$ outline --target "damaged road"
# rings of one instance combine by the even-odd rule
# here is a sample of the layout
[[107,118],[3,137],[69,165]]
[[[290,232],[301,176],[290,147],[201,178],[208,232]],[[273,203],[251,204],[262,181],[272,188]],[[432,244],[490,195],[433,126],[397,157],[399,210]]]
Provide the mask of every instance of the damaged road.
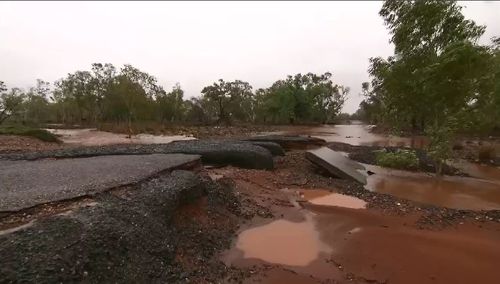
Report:
[[99,156],[86,158],[72,159],[25,161],[0,161],[0,212],[11,211],[16,211],[44,203],[74,198],[99,193],[108,189],[138,182],[161,172],[182,167],[192,168],[197,165],[201,166],[200,156],[179,154],[154,154],[148,155]]

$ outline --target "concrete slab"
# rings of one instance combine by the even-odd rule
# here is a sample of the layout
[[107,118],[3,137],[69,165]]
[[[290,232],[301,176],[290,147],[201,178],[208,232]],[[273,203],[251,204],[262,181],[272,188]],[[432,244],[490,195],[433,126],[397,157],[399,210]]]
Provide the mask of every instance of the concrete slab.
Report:
[[306,158],[313,163],[321,167],[326,170],[333,175],[340,178],[349,179],[356,181],[362,184],[367,184],[367,174],[361,171],[365,170],[364,166],[346,157],[340,153],[332,150],[326,147],[322,147],[315,150],[311,150],[306,152]]
[[111,188],[137,182],[160,172],[190,165],[193,166],[200,163],[200,155],[170,154],[153,154],[151,155],[138,155],[102,156],[85,158],[29,161],[0,161],[0,211],[16,211],[44,203],[74,198],[101,192]]

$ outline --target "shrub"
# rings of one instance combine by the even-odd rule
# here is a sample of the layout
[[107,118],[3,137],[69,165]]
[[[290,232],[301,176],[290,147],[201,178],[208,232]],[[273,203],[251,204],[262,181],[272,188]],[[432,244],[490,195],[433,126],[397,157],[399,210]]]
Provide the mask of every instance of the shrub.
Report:
[[377,151],[375,156],[377,165],[385,167],[400,169],[418,169],[419,160],[417,156],[415,151],[409,150],[405,150],[399,149],[395,151],[389,151],[385,150]]
[[2,126],[4,127],[0,127],[0,135],[16,135],[33,137],[43,141],[50,142],[57,142],[57,143],[61,142],[57,137],[57,136],[44,129],[33,128],[24,126]]

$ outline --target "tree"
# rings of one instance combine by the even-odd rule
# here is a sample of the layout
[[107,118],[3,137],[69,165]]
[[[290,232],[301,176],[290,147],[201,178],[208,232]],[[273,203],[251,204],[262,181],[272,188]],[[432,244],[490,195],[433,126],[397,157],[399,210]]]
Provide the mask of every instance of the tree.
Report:
[[269,89],[259,89],[256,94],[256,112],[258,115],[257,120],[262,121],[269,121],[275,123],[294,123],[298,122],[305,123],[309,122],[324,123],[334,120],[335,116],[339,114],[350,89],[341,85],[335,84],[331,81],[332,74],[328,72],[320,75],[309,73],[304,75],[300,74],[289,76],[284,80],[277,80]]
[[178,82],[173,88],[171,92],[167,93],[162,93],[157,95],[156,99],[160,121],[164,122],[167,121],[169,122],[180,121],[184,118],[185,107],[183,97],[184,92]]
[[433,140],[431,152],[441,152],[435,155],[442,163],[449,153],[447,144],[460,125],[466,125],[464,118],[471,119],[466,114],[491,91],[490,62],[490,53],[487,48],[477,45],[477,41],[484,32],[485,28],[465,19],[461,12],[461,8],[453,1],[430,0],[422,1],[385,1],[380,13],[392,36],[390,41],[395,44],[395,54],[387,59],[371,57],[369,70],[372,88],[363,107],[373,107],[386,122],[397,128],[404,128],[409,126],[414,130],[425,131]]
[[16,88],[11,89],[11,91],[7,93],[7,88],[4,82],[0,80],[0,124],[4,123],[7,119],[15,114],[19,111],[22,105],[25,96],[20,89]]
[[[226,82],[220,78],[219,81],[210,86],[204,87],[201,92],[203,96],[207,99],[209,103],[213,103],[216,107],[216,111],[217,123],[231,123],[232,117],[243,120],[248,119],[251,115],[251,110],[245,110],[243,106],[249,102],[253,98],[252,88],[248,82],[237,80],[230,82]],[[247,107],[252,106],[249,103]]]

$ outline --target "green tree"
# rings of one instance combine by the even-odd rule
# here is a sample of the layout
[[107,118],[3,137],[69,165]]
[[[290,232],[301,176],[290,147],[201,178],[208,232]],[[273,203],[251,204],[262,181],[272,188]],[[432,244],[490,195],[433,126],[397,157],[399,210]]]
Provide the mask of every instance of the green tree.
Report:
[[169,121],[168,122],[180,121],[184,118],[185,108],[183,97],[184,92],[178,82],[173,88],[171,92],[167,93],[162,93],[157,95],[156,99],[160,121],[163,122]]
[[[491,63],[491,54],[488,48],[477,45],[477,41],[484,32],[485,28],[465,19],[455,1],[428,0],[424,1],[391,1],[385,1],[380,13],[391,34],[391,41],[395,46],[395,54],[387,59],[371,58],[369,72],[372,78],[372,89],[369,94],[364,107],[372,107],[383,117],[383,121],[397,128],[404,128],[409,126],[414,130],[426,131],[431,137],[434,156],[443,162],[449,154],[447,144],[460,125],[464,126],[471,118],[467,113],[482,100],[486,94],[491,93],[491,78],[489,74]],[[444,132],[437,129],[447,129]]]
[[204,87],[201,92],[203,96],[209,103],[213,103],[216,107],[216,113],[217,123],[231,123],[231,119],[235,118],[242,120],[247,120],[251,118],[252,113],[252,109],[245,109],[245,104],[248,107],[252,107],[251,101],[253,98],[252,88],[248,82],[237,80],[230,82],[226,82],[220,78],[219,81],[210,86]]
[[8,93],[7,88],[4,82],[0,80],[0,124],[4,123],[7,119],[14,115],[21,109],[25,96],[20,89],[16,88],[12,88]]

